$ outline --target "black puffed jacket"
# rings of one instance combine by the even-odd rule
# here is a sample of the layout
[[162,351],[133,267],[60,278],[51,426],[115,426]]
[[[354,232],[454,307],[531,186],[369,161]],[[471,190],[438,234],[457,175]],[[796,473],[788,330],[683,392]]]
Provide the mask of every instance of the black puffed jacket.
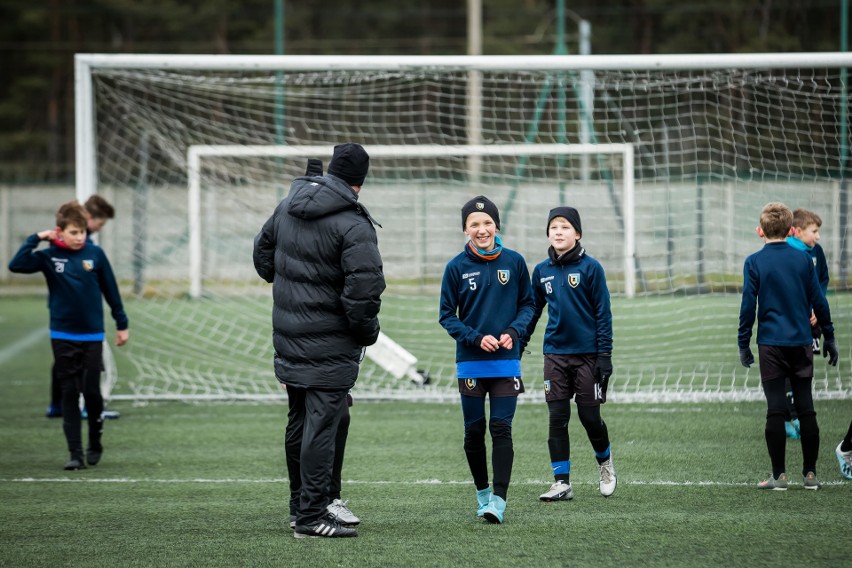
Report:
[[295,178],[287,197],[281,201],[255,238],[253,255],[254,265],[259,276],[273,285],[273,307],[272,318],[275,374],[279,381],[289,386],[333,390],[351,388],[357,379],[362,348],[376,343],[379,332],[380,297],[385,288],[382,261],[378,248],[374,221],[365,208],[358,203],[358,195],[343,181],[331,175]]

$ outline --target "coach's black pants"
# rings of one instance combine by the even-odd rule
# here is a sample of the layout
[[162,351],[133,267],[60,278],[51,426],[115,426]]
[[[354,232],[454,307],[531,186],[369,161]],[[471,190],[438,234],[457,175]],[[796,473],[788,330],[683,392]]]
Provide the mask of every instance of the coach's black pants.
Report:
[[[285,439],[285,446],[291,493],[291,514],[295,512],[297,525],[312,524],[324,515],[329,501],[329,490],[335,453],[335,441],[348,389],[329,391],[295,388],[288,385],[287,390],[289,403],[288,422]],[[298,506],[295,500],[298,495]]]

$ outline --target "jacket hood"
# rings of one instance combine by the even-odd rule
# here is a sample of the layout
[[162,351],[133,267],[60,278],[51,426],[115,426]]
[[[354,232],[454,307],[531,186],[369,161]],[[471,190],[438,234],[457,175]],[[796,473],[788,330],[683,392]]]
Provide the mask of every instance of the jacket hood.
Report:
[[324,177],[300,177],[295,179],[291,187],[287,212],[295,217],[307,220],[316,219],[345,210],[358,210],[357,195],[353,190],[342,181],[332,176]]

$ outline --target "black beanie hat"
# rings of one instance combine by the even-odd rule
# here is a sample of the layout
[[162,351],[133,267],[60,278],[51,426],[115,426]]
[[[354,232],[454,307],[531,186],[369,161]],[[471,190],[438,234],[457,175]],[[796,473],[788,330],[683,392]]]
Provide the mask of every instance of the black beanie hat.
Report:
[[360,144],[352,143],[343,143],[335,146],[332,159],[328,166],[328,173],[343,180],[351,186],[361,186],[363,183],[369,168],[369,156]]
[[462,220],[462,227],[465,231],[467,217],[474,212],[483,212],[489,215],[494,222],[499,231],[500,225],[499,213],[496,205],[485,196],[480,195],[472,199],[463,205],[461,212]]
[[549,227],[552,221],[556,217],[562,217],[568,220],[578,234],[582,236],[582,230],[579,212],[573,207],[562,206],[551,209],[548,218],[546,230],[546,234],[549,235]]

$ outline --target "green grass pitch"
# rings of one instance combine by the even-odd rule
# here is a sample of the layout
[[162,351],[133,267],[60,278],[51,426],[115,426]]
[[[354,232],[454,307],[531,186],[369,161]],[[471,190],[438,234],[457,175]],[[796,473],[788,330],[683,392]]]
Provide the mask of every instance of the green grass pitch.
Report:
[[813,493],[801,488],[799,443],[788,440],[788,472],[795,483],[788,492],[760,492],[754,486],[769,473],[769,461],[763,438],[763,403],[607,404],[602,411],[610,430],[619,485],[614,496],[606,500],[597,493],[597,470],[590,446],[575,415],[572,421],[572,476],[576,497],[569,503],[544,504],[536,498],[550,484],[547,448],[547,413],[544,404],[520,404],[515,422],[515,464],[504,526],[489,526],[475,518],[475,499],[462,449],[461,412],[457,404],[355,402],[344,474],[344,497],[362,521],[359,538],[334,541],[293,539],[287,524],[287,485],[282,446],[287,409],[281,403],[112,403],[123,417],[106,425],[103,463],[80,473],[61,470],[66,456],[60,421],[44,419],[51,357],[47,337],[21,341],[47,320],[43,299],[22,308],[19,299],[0,299],[0,368],[4,395],[0,399],[0,519],[1,566],[489,566],[831,566],[848,565],[849,518],[852,513],[852,482],[841,479],[833,451],[852,419],[850,400],[816,402],[822,441],[818,466],[823,488]]

